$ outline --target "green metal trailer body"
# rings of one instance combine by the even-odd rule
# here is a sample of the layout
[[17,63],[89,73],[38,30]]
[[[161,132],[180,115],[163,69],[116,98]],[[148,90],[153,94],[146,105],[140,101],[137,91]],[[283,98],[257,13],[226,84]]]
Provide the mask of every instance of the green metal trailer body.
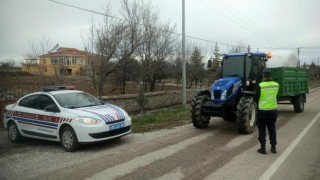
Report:
[[277,82],[279,84],[279,88],[278,97],[286,97],[291,96],[291,97],[299,95],[304,95],[309,92],[308,83],[308,72],[307,70],[302,68],[288,67],[280,67],[278,68],[270,68],[272,74],[273,80]]
[[278,82],[279,86],[279,90],[277,99],[279,104],[280,103],[285,103],[282,101],[289,101],[290,104],[293,104],[294,110],[296,113],[300,113],[304,111],[304,104],[306,101],[306,94],[309,93],[308,80],[308,72],[306,69],[293,67],[279,67],[277,68],[270,68],[272,75],[274,81]]

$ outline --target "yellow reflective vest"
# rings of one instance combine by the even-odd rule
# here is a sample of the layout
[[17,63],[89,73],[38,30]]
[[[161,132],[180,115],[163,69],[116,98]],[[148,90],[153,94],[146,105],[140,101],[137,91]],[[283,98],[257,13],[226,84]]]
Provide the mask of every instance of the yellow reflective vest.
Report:
[[261,90],[258,104],[259,110],[276,110],[277,108],[277,94],[279,89],[279,85],[277,82],[271,81],[267,81],[265,82],[261,82],[259,85]]

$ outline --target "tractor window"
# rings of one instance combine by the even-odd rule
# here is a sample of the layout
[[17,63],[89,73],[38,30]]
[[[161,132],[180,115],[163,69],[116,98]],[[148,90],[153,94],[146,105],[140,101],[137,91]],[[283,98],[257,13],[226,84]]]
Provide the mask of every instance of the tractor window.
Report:
[[252,59],[250,58],[246,58],[246,78],[248,78],[250,74],[252,65]]
[[244,61],[244,57],[242,56],[232,56],[234,57],[229,57],[226,59],[224,59],[222,69],[222,77],[229,76],[234,76],[243,77],[243,71]]
[[[226,58],[228,59],[224,59],[222,69],[222,77],[230,76],[243,77],[244,75],[244,56],[234,56],[230,57]],[[251,71],[252,60],[249,58],[247,58],[246,61],[246,78],[248,78]]]
[[252,74],[249,76],[253,79],[258,80],[256,81],[260,82],[262,78],[261,62],[259,57],[255,57],[254,55],[253,60],[253,65]]

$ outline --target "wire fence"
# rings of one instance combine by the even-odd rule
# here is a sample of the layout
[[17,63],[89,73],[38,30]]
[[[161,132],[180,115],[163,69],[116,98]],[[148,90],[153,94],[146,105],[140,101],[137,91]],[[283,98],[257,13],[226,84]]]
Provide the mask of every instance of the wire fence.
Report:
[[52,84],[50,83],[44,83],[38,84],[38,83],[36,84],[0,84],[0,101],[16,100],[25,95],[33,92],[40,91],[42,87],[50,86]]
[[41,84],[0,84],[0,128],[3,128],[3,121],[4,109],[6,105],[13,103],[21,97],[27,94],[34,92],[40,91],[42,87],[51,86],[51,83],[43,83]]

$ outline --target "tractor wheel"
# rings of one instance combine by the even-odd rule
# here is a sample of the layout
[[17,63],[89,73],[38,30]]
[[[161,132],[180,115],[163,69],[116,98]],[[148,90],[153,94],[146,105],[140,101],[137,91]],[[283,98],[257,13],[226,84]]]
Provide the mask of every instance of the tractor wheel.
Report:
[[299,96],[295,96],[293,100],[294,111],[297,113],[300,113],[304,111],[304,97],[301,95],[297,95]]
[[253,100],[253,97],[245,96],[243,97],[241,97],[239,102],[237,106],[237,124],[239,132],[245,134],[249,134],[253,132],[257,121],[256,104]]
[[202,113],[202,105],[206,102],[208,101],[208,95],[203,94],[199,94],[194,97],[192,102],[191,105],[192,110],[191,111],[192,117],[191,115],[193,126],[200,129],[207,128],[208,124],[209,124],[210,116],[204,115]]

